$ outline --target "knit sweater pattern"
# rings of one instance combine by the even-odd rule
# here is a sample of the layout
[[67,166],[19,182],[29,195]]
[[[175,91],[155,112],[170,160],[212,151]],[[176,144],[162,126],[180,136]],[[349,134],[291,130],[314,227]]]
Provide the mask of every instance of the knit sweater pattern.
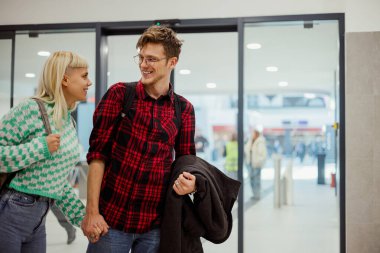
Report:
[[26,99],[8,112],[0,121],[0,172],[17,172],[9,187],[21,192],[43,196],[54,199],[57,206],[64,214],[73,225],[79,226],[84,216],[85,207],[69,183],[67,177],[79,160],[80,154],[79,144],[75,128],[71,120],[70,114],[68,115],[60,130],[56,129],[52,119],[53,105],[44,103],[48,116],[52,131],[51,133],[60,134],[60,145],[58,150],[52,154],[49,152],[46,140],[46,134],[39,108],[37,102],[31,99]]

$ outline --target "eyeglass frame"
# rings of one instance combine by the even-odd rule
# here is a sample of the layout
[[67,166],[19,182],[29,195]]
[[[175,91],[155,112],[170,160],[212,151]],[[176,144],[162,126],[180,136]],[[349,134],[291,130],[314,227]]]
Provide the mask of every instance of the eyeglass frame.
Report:
[[144,61],[147,65],[151,66],[155,64],[157,62],[161,61],[165,59],[169,59],[166,57],[162,58],[148,57],[144,57],[139,54],[133,56],[134,62],[139,65],[141,65]]

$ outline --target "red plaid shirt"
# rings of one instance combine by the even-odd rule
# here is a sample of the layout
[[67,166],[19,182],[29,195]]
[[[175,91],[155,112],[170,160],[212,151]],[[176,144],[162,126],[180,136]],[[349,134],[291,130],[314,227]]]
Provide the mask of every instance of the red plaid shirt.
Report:
[[94,159],[104,160],[106,165],[102,183],[99,204],[99,209],[109,226],[115,229],[131,233],[143,233],[159,226],[162,212],[165,193],[169,186],[170,169],[173,158],[173,147],[176,152],[176,157],[189,154],[195,154],[194,136],[195,126],[195,120],[194,109],[191,103],[179,95],[182,114],[181,131],[179,141],[176,143],[177,131],[174,94],[171,87],[167,95],[161,97],[156,100],[152,98],[145,92],[143,85],[140,81],[136,87],[136,96],[130,108],[116,130],[116,138],[111,138],[115,120],[121,112],[126,90],[125,84],[118,83],[109,88],[96,108],[93,118],[94,127],[90,137],[90,147],[87,156],[88,164]]

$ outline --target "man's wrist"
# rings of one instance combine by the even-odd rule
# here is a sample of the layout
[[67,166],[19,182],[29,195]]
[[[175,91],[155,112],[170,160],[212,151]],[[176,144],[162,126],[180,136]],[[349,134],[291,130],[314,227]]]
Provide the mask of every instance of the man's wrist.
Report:
[[99,209],[97,208],[91,208],[87,207],[86,210],[86,214],[89,215],[95,215],[99,214]]
[[193,194],[197,192],[197,188],[195,184],[193,191],[189,194]]

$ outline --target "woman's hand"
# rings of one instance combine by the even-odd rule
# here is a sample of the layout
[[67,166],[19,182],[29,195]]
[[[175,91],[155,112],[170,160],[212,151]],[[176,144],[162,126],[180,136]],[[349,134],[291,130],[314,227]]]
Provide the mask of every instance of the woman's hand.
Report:
[[51,134],[46,137],[46,141],[48,146],[48,148],[51,154],[52,154],[57,151],[60,145],[60,135],[58,134]]
[[105,221],[102,215],[98,214],[86,214],[82,222],[81,227],[83,232],[85,236],[87,236],[90,242],[93,243],[97,242],[100,238],[100,236],[102,236],[108,233],[109,227],[108,225]]

